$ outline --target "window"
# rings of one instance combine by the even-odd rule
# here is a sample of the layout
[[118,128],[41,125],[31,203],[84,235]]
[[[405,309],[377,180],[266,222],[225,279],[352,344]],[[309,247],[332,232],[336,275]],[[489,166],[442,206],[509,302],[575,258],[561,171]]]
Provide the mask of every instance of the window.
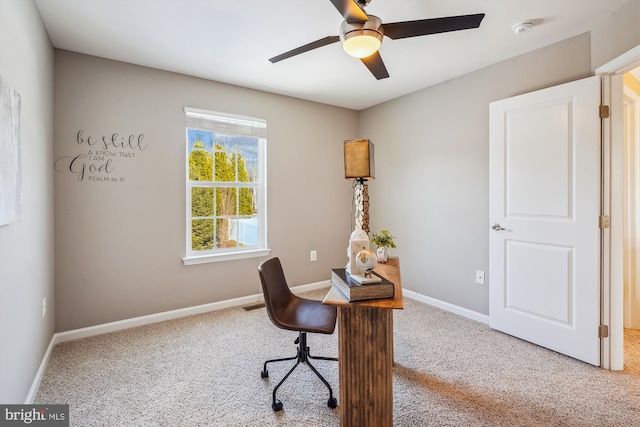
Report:
[[266,246],[266,120],[250,118],[186,107],[186,145],[187,149],[186,206],[187,213],[186,256],[183,260],[185,265],[267,255],[269,251]]

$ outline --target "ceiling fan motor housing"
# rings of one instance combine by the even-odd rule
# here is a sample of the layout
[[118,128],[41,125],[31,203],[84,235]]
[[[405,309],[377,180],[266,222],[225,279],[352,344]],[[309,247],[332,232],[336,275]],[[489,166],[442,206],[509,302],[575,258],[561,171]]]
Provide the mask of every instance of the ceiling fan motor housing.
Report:
[[[368,15],[369,20],[363,23],[348,23],[347,21],[343,21],[340,30],[340,39],[343,45],[343,47],[349,54],[361,58],[376,52],[382,42],[383,35],[382,20],[374,15]],[[349,48],[349,44],[359,37],[370,38],[372,44],[375,46],[370,48],[374,51],[365,54],[361,54],[356,52],[352,53]]]

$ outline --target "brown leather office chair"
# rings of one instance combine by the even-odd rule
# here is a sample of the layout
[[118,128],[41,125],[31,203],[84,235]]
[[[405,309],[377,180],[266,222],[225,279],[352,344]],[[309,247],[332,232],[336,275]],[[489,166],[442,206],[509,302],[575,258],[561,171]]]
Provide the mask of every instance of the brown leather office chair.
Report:
[[306,332],[315,333],[332,334],[335,328],[337,315],[337,310],[335,306],[324,305],[321,301],[307,299],[299,297],[293,294],[287,284],[280,260],[276,257],[263,262],[258,268],[267,312],[273,324],[282,329],[297,331],[299,335],[294,344],[298,344],[296,356],[269,360],[265,362],[261,375],[262,379],[268,377],[267,363],[296,360],[295,364],[273,390],[272,403],[272,409],[277,412],[283,408],[282,402],[276,397],[276,393],[279,388],[300,363],[306,364],[319,378],[329,390],[329,399],[327,403],[330,408],[337,408],[337,400],[333,395],[333,391],[330,385],[311,363],[309,359],[338,361],[336,358],[311,356],[307,344]]

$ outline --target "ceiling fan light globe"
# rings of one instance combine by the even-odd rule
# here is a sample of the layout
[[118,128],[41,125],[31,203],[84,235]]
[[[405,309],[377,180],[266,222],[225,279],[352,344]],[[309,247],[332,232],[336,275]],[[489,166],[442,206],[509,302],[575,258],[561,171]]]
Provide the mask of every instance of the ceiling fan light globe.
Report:
[[377,17],[373,15],[369,15],[369,20],[363,23],[349,23],[346,21],[343,22],[340,29],[340,38],[343,48],[347,54],[357,58],[365,58],[375,53],[380,47],[383,38],[382,21]]
[[372,55],[380,48],[382,36],[378,32],[367,30],[358,30],[345,35],[343,42],[343,48],[347,54],[357,58],[364,58]]

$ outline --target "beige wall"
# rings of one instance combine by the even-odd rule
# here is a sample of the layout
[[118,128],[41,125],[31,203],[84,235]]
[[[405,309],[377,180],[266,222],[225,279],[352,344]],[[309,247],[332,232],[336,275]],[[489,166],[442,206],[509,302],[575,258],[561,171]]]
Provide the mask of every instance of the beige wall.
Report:
[[[23,164],[23,217],[21,221],[0,227],[0,403],[23,403],[53,333],[55,308],[54,294],[53,211],[53,174],[51,161],[53,144],[53,51],[35,6],[32,2],[20,0],[1,0],[0,5],[0,76],[21,95],[21,133]],[[42,300],[47,297],[47,314],[44,319],[41,314]]]
[[[401,257],[403,283],[404,287],[433,298],[488,315],[489,280],[488,269],[489,210],[488,199],[489,102],[585,77],[590,74],[589,35],[585,34],[397,99],[361,112],[359,127],[361,136],[372,139],[376,145],[376,179],[370,187],[372,211],[371,216],[372,231],[387,228],[397,237],[398,249],[393,250]],[[475,284],[475,270],[487,272],[485,285]]]
[[[350,224],[351,185],[344,179],[342,159],[342,140],[356,137],[357,114],[353,111],[65,51],[56,51],[55,111],[56,119],[54,156],[60,171],[55,174],[57,331],[61,331],[259,293],[257,269],[260,258],[187,266],[181,262],[185,252],[185,106],[263,118],[268,121],[268,241],[272,255],[282,259],[291,286],[326,280],[330,268],[344,263]],[[78,144],[77,131],[83,131],[83,137],[144,135],[145,150],[108,147],[115,154],[108,175],[118,181],[91,181],[89,175],[79,181],[79,175],[68,171],[69,157],[85,154],[91,149],[85,142]],[[309,250],[318,250],[318,262],[309,262]],[[93,161],[97,168],[104,162],[85,159],[88,168]],[[135,154],[131,157],[122,157],[121,152]]]
[[640,0],[630,0],[627,4],[591,31],[591,67],[592,71],[603,65],[626,52],[640,45]]

